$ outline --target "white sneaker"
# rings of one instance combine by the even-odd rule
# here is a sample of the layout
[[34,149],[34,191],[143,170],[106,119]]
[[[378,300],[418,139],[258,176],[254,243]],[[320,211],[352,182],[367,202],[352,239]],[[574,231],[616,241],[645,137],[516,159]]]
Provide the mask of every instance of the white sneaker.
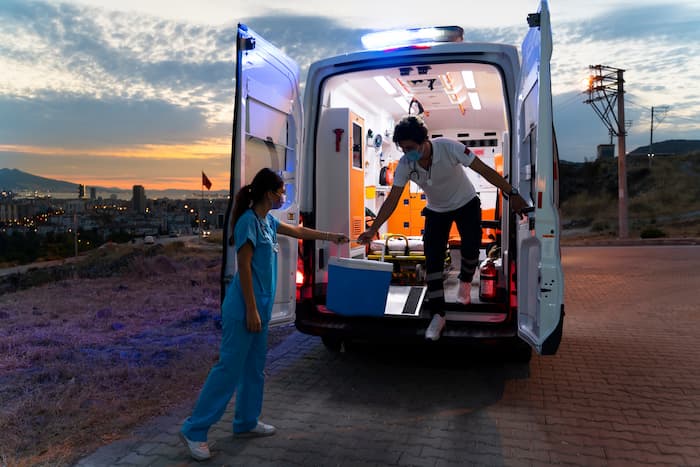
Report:
[[211,458],[211,454],[208,445],[206,441],[202,442],[192,441],[187,438],[182,432],[179,432],[179,436],[184,445],[189,449],[190,454],[192,458],[198,461],[207,460]]
[[253,437],[262,437],[274,435],[277,429],[272,425],[266,424],[258,421],[257,425],[252,429],[246,432],[234,433],[234,437],[240,438]]
[[446,323],[446,319],[438,314],[435,314],[432,319],[425,333],[425,338],[435,341],[439,339],[442,331]]
[[470,304],[471,300],[471,282],[466,282],[460,281],[458,291],[457,297],[457,301],[465,305]]

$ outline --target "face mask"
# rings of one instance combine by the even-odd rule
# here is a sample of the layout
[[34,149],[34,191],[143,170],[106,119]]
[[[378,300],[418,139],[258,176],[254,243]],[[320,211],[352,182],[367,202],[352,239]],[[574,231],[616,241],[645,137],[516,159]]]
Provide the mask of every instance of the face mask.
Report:
[[273,200],[272,208],[274,209],[278,209],[284,205],[286,201],[286,194],[280,194],[282,195],[278,195],[276,200],[274,202]]
[[422,155],[419,149],[414,149],[405,153],[405,155],[410,162],[416,162],[420,159]]

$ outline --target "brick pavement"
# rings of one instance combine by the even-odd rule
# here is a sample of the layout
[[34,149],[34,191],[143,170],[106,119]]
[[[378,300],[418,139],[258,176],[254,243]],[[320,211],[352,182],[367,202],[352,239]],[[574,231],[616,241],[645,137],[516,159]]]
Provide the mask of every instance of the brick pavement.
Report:
[[298,465],[387,465],[444,466],[459,465],[520,466],[561,464],[603,466],[656,465],[700,465],[700,357],[697,352],[700,329],[700,307],[698,303],[700,250],[697,246],[611,248],[564,248],[567,314],[562,345],[557,356],[534,356],[528,367],[485,358],[487,352],[432,344],[416,348],[361,347],[336,355],[328,353],[318,338],[295,333],[269,353],[263,419],[280,429],[272,438],[233,441],[230,433],[231,409],[209,434],[215,458],[202,464],[190,461],[175,435],[190,406],[147,424],[128,439],[104,447],[79,462],[77,466]]

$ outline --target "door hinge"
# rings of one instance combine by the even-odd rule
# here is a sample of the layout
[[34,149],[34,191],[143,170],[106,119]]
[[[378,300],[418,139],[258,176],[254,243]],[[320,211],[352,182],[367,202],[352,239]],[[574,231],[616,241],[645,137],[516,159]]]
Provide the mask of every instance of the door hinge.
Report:
[[253,50],[255,47],[255,42],[256,42],[254,37],[240,37],[239,35],[239,47],[238,45],[239,50],[244,51]]
[[531,13],[533,14],[528,14],[527,20],[529,27],[539,27],[540,25],[540,13]]

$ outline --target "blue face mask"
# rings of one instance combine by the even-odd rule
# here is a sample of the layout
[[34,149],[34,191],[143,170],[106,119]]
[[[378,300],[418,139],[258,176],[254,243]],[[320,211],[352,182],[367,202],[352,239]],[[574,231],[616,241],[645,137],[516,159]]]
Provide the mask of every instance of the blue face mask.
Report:
[[421,157],[422,155],[419,149],[414,149],[405,153],[406,158],[411,162],[417,162]]
[[282,193],[284,194],[278,194],[277,193],[278,197],[274,202],[273,200],[272,209],[278,209],[282,207],[285,203],[286,201],[286,194]]

